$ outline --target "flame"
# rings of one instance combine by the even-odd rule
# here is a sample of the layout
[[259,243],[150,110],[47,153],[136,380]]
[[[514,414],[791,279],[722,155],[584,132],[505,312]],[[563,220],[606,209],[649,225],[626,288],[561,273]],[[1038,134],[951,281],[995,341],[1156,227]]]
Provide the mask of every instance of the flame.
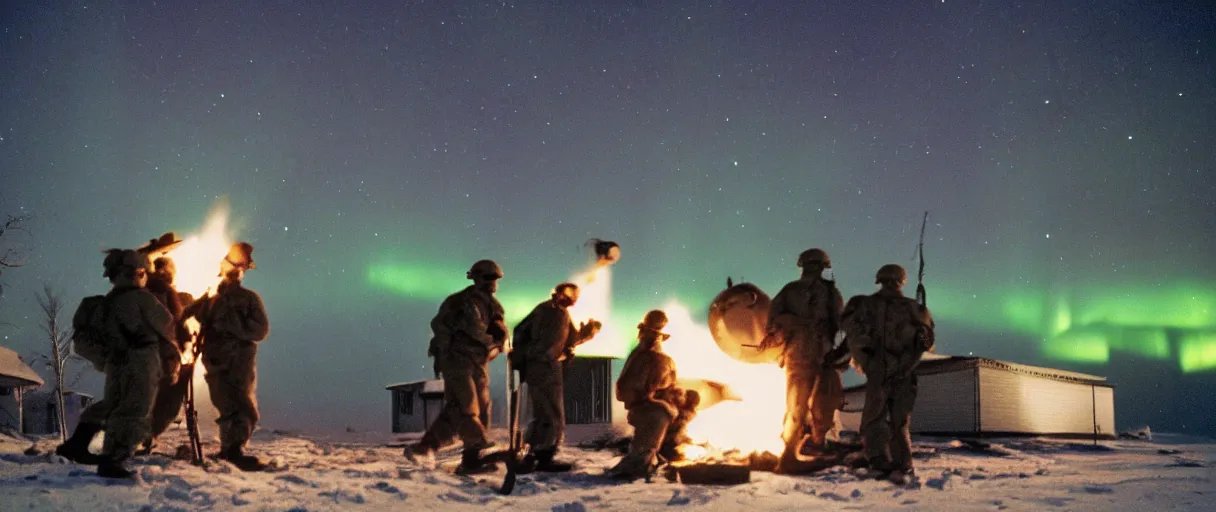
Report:
[[[785,407],[785,374],[776,364],[749,364],[731,358],[718,347],[707,327],[696,323],[686,306],[672,299],[662,308],[670,320],[665,330],[672,336],[663,346],[663,351],[675,360],[679,379],[698,378],[716,381],[729,386],[742,400],[721,402],[701,411],[688,427],[687,434],[697,444],[707,444],[721,451],[738,450],[743,453],[762,452],[781,453],[784,445],[781,437]],[[695,459],[705,454],[703,447],[686,447],[685,455]]]
[[[230,209],[227,201],[221,200],[212,207],[200,231],[184,238],[182,243],[167,255],[173,259],[177,272],[174,283],[177,290],[191,294],[196,299],[216,288],[222,279],[220,275],[220,263],[226,256],[230,247],[234,243],[235,235],[229,225]],[[200,430],[211,437],[216,434],[214,421],[219,414],[211,404],[208,385],[205,380],[205,367],[201,359],[194,367],[193,375],[183,375],[182,378],[191,378],[194,382],[196,408],[198,412]],[[187,364],[193,361],[193,341],[189,341],[183,352],[182,363]],[[184,322],[192,335],[197,335],[200,326],[198,321],[192,318]]]
[[219,275],[220,263],[225,257],[233,241],[228,225],[229,215],[229,208],[226,202],[221,201],[213,207],[207,218],[201,232],[185,237],[182,244],[169,253],[177,268],[175,283],[177,289],[191,294],[197,299],[210,289],[214,289],[222,279]]
[[[680,378],[707,379],[727,385],[741,400],[723,401],[701,411],[688,427],[687,433],[695,444],[681,447],[686,457],[696,460],[705,456],[733,450],[748,454],[754,452],[782,453],[784,445],[781,436],[786,405],[784,372],[775,364],[749,364],[731,358],[718,347],[707,327],[695,322],[688,308],[676,300],[670,300],[663,309],[670,320],[665,330],[673,336],[664,344],[664,352],[673,358]],[[612,274],[610,264],[596,264],[590,269],[572,276],[570,281],[580,286],[580,300],[569,310],[576,325],[589,319],[600,320],[603,325],[597,337],[576,349],[579,355],[595,355],[616,356],[623,331],[611,320]]]
[[602,323],[601,329],[595,338],[578,347],[576,351],[581,356],[618,356],[620,341],[622,339],[621,332],[611,320],[612,273],[610,265],[596,265],[592,269],[572,276],[569,281],[579,286],[580,292],[578,302],[568,309],[576,326],[590,319],[594,319]]

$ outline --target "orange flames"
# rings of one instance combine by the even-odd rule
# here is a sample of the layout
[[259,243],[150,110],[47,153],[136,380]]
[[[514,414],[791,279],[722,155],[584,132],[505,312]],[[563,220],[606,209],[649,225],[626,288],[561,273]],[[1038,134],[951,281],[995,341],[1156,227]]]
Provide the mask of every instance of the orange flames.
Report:
[[[669,319],[666,331],[672,335],[662,348],[676,362],[678,375],[682,379],[707,379],[727,385],[742,400],[731,400],[720,402],[701,411],[688,427],[688,435],[697,445],[708,445],[712,451],[725,452],[735,449],[744,454],[767,451],[778,455],[784,449],[781,436],[785,407],[785,379],[783,371],[776,364],[751,364],[732,359],[719,348],[706,326],[695,323],[688,309],[677,301],[671,300],[663,308]],[[709,454],[703,446],[685,447],[685,455],[693,459]]]
[[570,282],[578,285],[580,289],[579,301],[568,310],[576,326],[590,319],[594,319],[602,323],[601,329],[595,338],[577,348],[577,354],[585,356],[618,356],[620,340],[625,339],[622,332],[617,329],[616,322],[611,321],[611,290],[612,282],[611,267],[607,265],[596,265],[593,269],[571,277]]
[[[744,454],[767,451],[779,455],[784,447],[781,436],[785,405],[785,379],[783,371],[774,364],[749,364],[731,358],[718,347],[707,327],[696,323],[687,307],[674,299],[662,307],[670,320],[665,330],[672,336],[664,345],[664,350],[676,362],[680,379],[706,379],[724,384],[741,399],[720,402],[702,410],[688,428],[688,434],[698,446],[685,447],[685,455],[693,459],[716,452],[739,451]],[[615,322],[611,321],[611,266],[599,264],[590,270],[572,277],[571,282],[580,285],[579,302],[569,310],[576,324],[594,318],[604,323],[597,337],[576,349],[579,355],[619,356],[619,342],[628,338]]]
[[[219,276],[220,266],[235,238],[229,226],[230,210],[227,201],[221,200],[210,211],[200,232],[183,237],[183,243],[169,253],[177,269],[175,284],[177,290],[191,294],[196,300],[209,291],[213,292],[223,278]],[[214,421],[219,414],[210,405],[209,390],[204,377],[205,371],[200,360],[195,366],[193,376],[181,376],[193,379],[196,405],[199,415],[200,431],[214,435]],[[200,324],[192,318],[185,322],[192,335],[197,335]],[[192,350],[186,350],[183,355],[183,364],[189,364],[193,359]]]

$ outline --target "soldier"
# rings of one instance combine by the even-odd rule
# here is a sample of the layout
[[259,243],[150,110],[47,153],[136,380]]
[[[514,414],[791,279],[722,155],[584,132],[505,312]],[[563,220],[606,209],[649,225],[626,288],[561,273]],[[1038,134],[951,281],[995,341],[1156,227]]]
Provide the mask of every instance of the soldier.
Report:
[[150,452],[155,444],[155,439],[164,433],[178,416],[183,405],[190,380],[193,376],[184,373],[181,358],[187,344],[191,338],[189,331],[182,322],[182,311],[193,303],[193,296],[189,293],[177,291],[174,285],[176,270],[173,260],[164,255],[155,259],[153,263],[154,270],[148,280],[148,289],[170,312],[174,319],[174,343],[162,344],[161,355],[165,373],[162,377],[152,415],[151,436],[146,443],[146,450]]
[[564,438],[565,422],[563,384],[563,362],[573,358],[573,349],[591,339],[598,333],[602,323],[592,320],[583,323],[576,329],[568,309],[576,304],[579,297],[579,287],[572,283],[562,283],[557,286],[550,299],[540,304],[516,327],[511,357],[514,367],[519,369],[522,381],[527,384],[533,415],[525,437],[532,450],[523,463],[524,468],[547,472],[570,471],[572,464],[565,462],[555,462],[554,458]]
[[[135,473],[125,467],[125,463],[146,438],[150,429],[151,411],[162,370],[159,346],[171,337],[172,319],[168,311],[145,288],[148,277],[148,259],[134,250],[109,250],[104,262],[105,274],[114,286],[106,298],[106,305],[98,314],[109,346],[105,363],[106,380],[103,399],[83,411],[78,426],[71,439],[57,449],[57,453],[75,461],[98,462],[98,476],[110,478],[132,478]],[[102,454],[94,459],[86,450],[92,437],[104,427],[106,431]]]
[[181,321],[181,312],[194,301],[189,293],[177,291],[174,285],[176,270],[174,262],[166,254],[184,242],[169,231],[136,250],[150,258],[156,257],[153,261],[153,272],[149,275],[147,288],[171,314],[175,325],[173,339],[161,343],[160,348],[163,371],[159,384],[156,402],[153,406],[150,437],[145,441],[144,448],[136,453],[140,455],[150,453],[155,443],[155,438],[161,435],[178,416],[184,400],[189,376],[183,380],[181,359],[184,348],[191,336]]
[[934,343],[934,324],[930,312],[914,300],[903,295],[902,288],[907,278],[906,272],[900,265],[888,264],[880,268],[876,274],[876,283],[882,287],[873,295],[852,297],[842,316],[843,328],[846,333],[846,341],[855,363],[866,377],[864,406],[860,427],[866,461],[870,472],[877,477],[888,477],[897,484],[904,484],[913,473],[913,466],[909,426],[917,390],[917,379],[914,371],[923,353],[932,350]]
[[218,420],[221,447],[218,457],[229,461],[243,471],[257,471],[267,466],[256,457],[243,452],[259,419],[256,395],[256,357],[258,345],[269,334],[269,325],[263,302],[257,293],[241,286],[245,271],[257,268],[252,259],[253,246],[242,241],[233,245],[220,265],[222,280],[214,296],[204,296],[183,311],[182,320],[194,318],[199,322],[202,361],[206,370],[205,377],[212,401],[219,413]]
[[[767,328],[767,335],[761,346],[765,348],[774,343],[783,343],[781,362],[787,377],[787,405],[783,434],[785,449],[777,468],[777,472],[789,472],[794,470],[809,416],[811,425],[810,440],[815,447],[822,448],[828,431],[834,426],[834,413],[839,404],[839,399],[831,400],[831,384],[840,379],[837,372],[823,372],[826,355],[832,346],[843,303],[841,296],[833,281],[824,279],[823,275],[832,268],[828,253],[814,247],[799,254],[797,265],[802,268],[801,279],[786,284],[772,301]],[[816,386],[827,399],[816,400],[813,407],[807,407]]]
[[611,478],[629,480],[648,476],[655,465],[656,457],[663,443],[676,444],[683,435],[682,429],[671,428],[678,418],[685,417],[684,425],[693,418],[700,397],[695,391],[678,388],[675,363],[670,357],[663,353],[660,344],[671,337],[662,331],[668,321],[664,311],[652,310],[645,315],[643,322],[639,324],[639,344],[630,354],[616,383],[616,398],[623,402],[628,413],[627,420],[635,429],[628,454],[605,474]]
[[459,436],[464,446],[459,472],[466,474],[494,471],[498,465],[486,462],[483,451],[490,447],[486,432],[491,404],[488,378],[489,362],[498,356],[504,348],[507,334],[503,308],[494,295],[504,273],[498,264],[490,260],[480,260],[472,265],[466,275],[474,284],[446,298],[431,322],[433,336],[427,354],[435,358],[435,372],[443,378],[445,402],[444,408],[418,443],[405,449],[404,455],[413,462],[433,465],[433,453],[453,442],[453,437]]

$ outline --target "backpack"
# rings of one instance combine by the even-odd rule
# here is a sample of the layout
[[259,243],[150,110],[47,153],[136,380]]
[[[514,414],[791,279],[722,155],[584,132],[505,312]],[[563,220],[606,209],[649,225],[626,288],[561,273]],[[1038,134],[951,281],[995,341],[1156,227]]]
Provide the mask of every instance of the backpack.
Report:
[[84,298],[73,316],[72,351],[77,355],[92,364],[97,371],[104,372],[105,363],[112,345],[111,337],[107,332],[107,321],[110,315],[111,305],[113,298],[126,292],[120,292],[112,297],[108,295],[97,295]]
[[97,295],[83,298],[73,317],[72,351],[93,365],[96,370],[104,371],[105,362],[109,349],[109,343],[105,334],[105,328],[104,321],[109,312],[109,304],[104,295]]

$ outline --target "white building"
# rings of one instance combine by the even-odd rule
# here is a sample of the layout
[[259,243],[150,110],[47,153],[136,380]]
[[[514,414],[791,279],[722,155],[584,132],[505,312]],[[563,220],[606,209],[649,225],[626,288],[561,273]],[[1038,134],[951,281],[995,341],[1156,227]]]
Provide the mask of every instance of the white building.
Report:
[[29,391],[42,386],[44,382],[33,369],[26,364],[15,351],[5,347],[0,347],[0,428],[10,429],[23,433],[24,416],[23,409],[24,395]]
[[[1115,437],[1113,386],[1103,377],[1049,368],[1031,366],[976,357],[942,356],[927,353],[917,369],[918,393],[911,423],[912,434],[962,436],[1038,435],[1092,438],[1111,438]],[[864,385],[845,389],[846,404],[839,417],[842,430],[857,431],[865,398]]]
[[[623,404],[614,398],[614,385],[622,364],[619,360],[608,357],[580,357],[570,362],[564,375],[564,400],[566,419],[566,443],[573,444],[588,442],[610,433],[619,435],[628,428]],[[392,395],[392,433],[422,433],[437,418],[443,406],[443,380],[424,380],[394,384],[386,387]],[[526,383],[520,385],[520,428],[525,429],[531,418],[531,407]],[[503,400],[494,402],[492,427],[506,429],[508,414],[507,403]],[[491,388],[504,385],[495,380],[491,382]]]
[[391,392],[392,406],[392,433],[420,433],[425,432],[427,428],[438,416],[443,407],[444,384],[442,380],[424,380],[392,384],[385,388]]
[[[59,412],[56,395],[52,387],[38,392],[28,393],[24,399],[24,426],[26,434],[57,434],[59,427],[58,418]],[[74,431],[83,410],[95,401],[92,395],[69,390],[64,392],[64,413],[66,420],[67,435]]]

